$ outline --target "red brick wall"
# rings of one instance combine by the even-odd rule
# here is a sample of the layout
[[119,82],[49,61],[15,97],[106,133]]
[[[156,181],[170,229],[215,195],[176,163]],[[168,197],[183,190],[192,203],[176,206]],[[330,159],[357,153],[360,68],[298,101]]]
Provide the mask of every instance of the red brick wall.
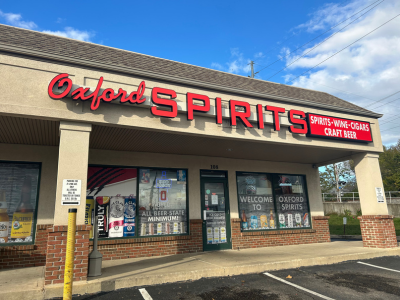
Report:
[[[64,282],[65,258],[66,253],[67,233],[68,226],[54,226],[47,229],[48,233],[47,253],[46,257],[45,278],[45,284],[55,284]],[[74,281],[86,280],[87,276],[88,268],[89,242],[89,234],[91,227],[90,225],[78,225],[76,228],[75,243],[74,270]]]
[[44,266],[46,262],[46,255],[47,241],[48,237],[47,228],[52,227],[52,225],[37,225],[36,230],[35,245],[13,246],[0,246],[0,269],[13,268],[18,268],[40,266]]
[[361,230],[363,242],[363,247],[380,248],[392,248],[398,246],[394,224],[393,220],[393,216],[389,215],[365,215],[357,217],[360,221]]
[[[140,238],[109,240],[101,240],[98,244],[98,249],[103,255],[103,260],[110,260],[131,258],[144,257],[190,253],[203,251],[202,236],[202,220],[190,220],[190,235],[186,236],[174,236],[162,237]],[[91,243],[90,252],[92,249],[92,241]]]
[[313,229],[282,230],[270,231],[242,232],[240,227],[241,221],[240,219],[231,219],[232,237],[232,249],[238,249],[253,248],[275,246],[303,244],[326,242],[330,242],[330,238],[328,221],[329,217],[321,216],[323,217],[313,217],[312,220]]

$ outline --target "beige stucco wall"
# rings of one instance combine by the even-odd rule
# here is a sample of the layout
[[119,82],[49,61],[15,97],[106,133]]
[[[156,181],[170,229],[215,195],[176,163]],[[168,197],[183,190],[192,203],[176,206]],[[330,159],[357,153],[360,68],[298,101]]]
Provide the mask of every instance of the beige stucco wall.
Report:
[[[382,146],[377,119],[299,106],[292,104],[286,104],[247,97],[193,87],[132,76],[121,75],[105,71],[99,71],[12,56],[0,55],[0,114],[24,115],[32,117],[83,122],[95,124],[110,124],[188,134],[209,135],[227,138],[296,145],[326,148],[345,149],[356,151],[382,152]],[[148,108],[144,109],[136,105],[120,105],[108,103],[102,103],[99,109],[94,112],[89,110],[90,102],[75,101],[69,98],[61,100],[53,100],[48,96],[47,89],[49,82],[60,73],[69,73],[73,83],[95,87],[100,75],[104,77],[103,88],[111,87],[116,89],[121,88],[131,91],[135,90],[143,79],[146,83],[146,90],[145,95],[149,96],[153,87],[160,87],[172,89],[177,92],[177,101],[184,102],[186,93],[191,92],[208,95],[212,101],[216,97],[221,97],[224,102],[232,99],[250,102],[253,112],[256,104],[283,106],[287,109],[298,109],[307,112],[354,119],[371,122],[374,143],[353,143],[320,139],[311,139],[302,135],[290,134],[285,127],[279,132],[275,132],[269,124],[264,130],[260,130],[256,127],[251,129],[225,127],[215,124],[214,118],[195,116],[195,120],[187,122],[185,114],[178,114],[178,117],[171,120],[152,116]],[[282,122],[285,123],[286,116],[282,116]]]

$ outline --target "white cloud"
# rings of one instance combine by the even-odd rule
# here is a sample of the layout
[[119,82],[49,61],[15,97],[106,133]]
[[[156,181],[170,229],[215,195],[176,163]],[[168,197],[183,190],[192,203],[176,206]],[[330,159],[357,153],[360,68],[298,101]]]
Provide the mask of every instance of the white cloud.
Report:
[[[324,91],[376,112],[386,114],[380,119],[383,144],[390,144],[396,142],[400,137],[400,126],[400,118],[396,119],[392,112],[397,111],[400,104],[400,99],[396,101],[396,95],[373,105],[368,105],[375,101],[383,98],[400,90],[400,62],[399,58],[400,48],[400,16],[328,60],[318,67],[294,80],[292,84],[296,86]],[[400,0],[387,0],[358,20],[310,52],[306,54],[315,44],[299,53],[289,55],[286,59],[287,65],[299,58],[301,58],[288,68],[291,74],[284,76],[287,83],[291,83],[294,78],[308,69],[313,67],[336,52],[347,46],[397,15],[400,11]],[[313,14],[308,22],[297,27],[310,32],[326,29],[354,14],[375,1],[368,1],[354,0],[344,6],[337,4],[327,4]],[[335,32],[350,22],[347,21],[334,30]],[[281,50],[283,54],[288,53],[286,48]],[[386,121],[394,118],[393,122]]]
[[94,34],[87,31],[83,31],[75,29],[71,27],[65,27],[63,31],[57,31],[43,30],[42,32],[59,36],[75,39],[83,41],[90,41],[90,38],[94,36]]
[[6,23],[10,25],[27,29],[33,29],[37,27],[37,26],[34,22],[30,21],[24,21],[22,20],[22,16],[19,14],[9,13],[5,13],[0,10],[0,17],[4,19],[5,19]]
[[[230,51],[230,55],[231,53],[229,60],[225,63],[221,63],[213,62],[211,65],[212,68],[227,72],[228,72],[241,75],[249,75],[250,73],[251,68],[249,64],[251,60],[252,59],[245,58],[243,53],[239,51],[239,48],[231,48]],[[263,55],[262,52],[258,52],[253,56],[257,57],[257,55]]]
[[[42,32],[60,36],[79,40],[84,41],[89,41],[95,34],[91,32],[87,31],[78,30],[71,27],[65,27],[63,31],[57,30],[59,31],[43,30]],[[6,23],[10,25],[27,29],[35,29],[39,26],[31,21],[24,21],[21,14],[9,13],[5,13],[0,10],[0,19],[4,19]],[[60,23],[66,20],[66,19],[57,18],[57,23]]]
[[213,62],[212,64],[211,62],[211,67],[218,70],[223,70],[223,66],[221,64]]

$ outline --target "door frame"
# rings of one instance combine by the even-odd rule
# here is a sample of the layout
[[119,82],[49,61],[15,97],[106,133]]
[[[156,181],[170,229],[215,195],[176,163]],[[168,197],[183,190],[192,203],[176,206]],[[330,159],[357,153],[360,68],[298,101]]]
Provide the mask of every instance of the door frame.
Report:
[[[211,251],[232,249],[231,227],[230,214],[229,188],[228,183],[228,171],[222,171],[226,173],[226,177],[222,178],[223,177],[202,177],[201,174],[202,171],[213,171],[205,169],[200,171],[200,193],[201,209],[202,229],[203,247],[203,251]],[[227,242],[222,244],[207,244],[206,222],[204,219],[204,210],[206,210],[205,203],[204,204],[205,199],[205,195],[204,184],[207,183],[223,183],[224,187],[225,195],[224,194],[225,200],[225,210],[226,230],[226,234]],[[223,170],[217,170],[220,172]]]

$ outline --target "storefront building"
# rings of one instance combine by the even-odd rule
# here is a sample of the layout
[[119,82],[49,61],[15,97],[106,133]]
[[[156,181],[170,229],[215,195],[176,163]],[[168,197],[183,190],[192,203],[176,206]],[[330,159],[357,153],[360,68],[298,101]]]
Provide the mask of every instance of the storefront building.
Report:
[[363,215],[361,219],[364,247],[398,247],[392,218],[388,213],[378,161],[382,146],[378,121],[379,115],[328,94],[244,77],[126,51],[12,27],[0,24],[0,268],[13,268],[46,265],[45,284],[62,283],[67,227],[68,208],[77,208],[77,227],[75,261],[75,280],[86,280],[89,255],[92,245],[94,213],[99,216],[99,248],[105,260],[177,254],[204,251],[326,242],[330,242],[328,218],[324,216],[319,179],[318,166],[354,158]]

